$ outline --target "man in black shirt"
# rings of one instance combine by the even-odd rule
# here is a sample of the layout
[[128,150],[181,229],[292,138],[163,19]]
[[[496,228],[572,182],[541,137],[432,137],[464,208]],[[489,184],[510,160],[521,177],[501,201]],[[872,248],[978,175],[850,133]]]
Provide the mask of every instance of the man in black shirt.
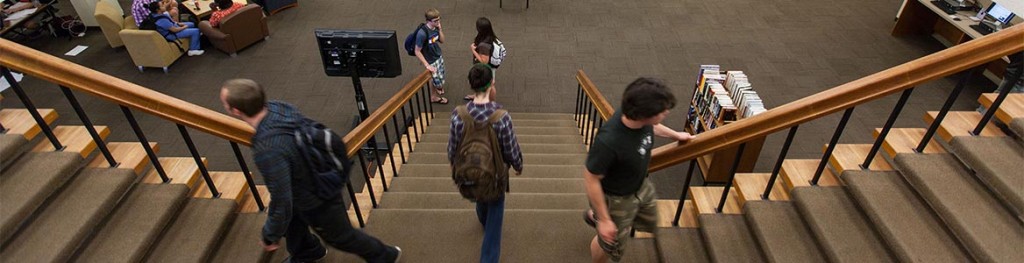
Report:
[[624,93],[620,108],[600,129],[589,151],[584,172],[586,190],[592,209],[585,214],[585,219],[596,227],[598,233],[591,243],[591,252],[594,262],[606,262],[609,257],[616,262],[620,260],[631,227],[644,232],[655,232],[658,217],[654,189],[647,177],[648,164],[650,159],[654,135],[680,141],[688,141],[694,137],[686,132],[679,132],[660,124],[677,102],[672,93],[658,80],[647,78],[639,78],[628,86]]

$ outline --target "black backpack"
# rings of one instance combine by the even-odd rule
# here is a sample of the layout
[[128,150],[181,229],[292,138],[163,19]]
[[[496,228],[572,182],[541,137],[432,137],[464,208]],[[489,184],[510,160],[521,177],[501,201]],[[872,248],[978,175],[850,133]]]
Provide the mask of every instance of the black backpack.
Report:
[[338,198],[342,189],[349,180],[349,174],[353,164],[347,156],[347,148],[340,136],[316,121],[304,117],[295,128],[293,132],[300,155],[306,161],[310,173],[317,196],[326,199]]
[[[424,23],[421,23],[415,30],[406,37],[404,44],[405,49],[409,56],[415,56],[416,38],[417,33],[422,30],[426,33],[429,33],[426,28]],[[427,40],[425,40],[422,46],[425,48],[427,45]],[[426,38],[429,39],[429,34]]]

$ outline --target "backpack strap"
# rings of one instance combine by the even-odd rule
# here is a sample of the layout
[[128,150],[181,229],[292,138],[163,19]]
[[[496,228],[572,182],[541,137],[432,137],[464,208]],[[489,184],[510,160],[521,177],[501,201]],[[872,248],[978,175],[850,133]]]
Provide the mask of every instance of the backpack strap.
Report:
[[468,107],[465,105],[461,105],[456,107],[456,110],[457,114],[461,119],[465,126],[466,125],[471,125],[475,124],[475,120],[470,113],[469,114]]
[[495,124],[499,122],[500,122],[501,118],[507,113],[507,111],[503,109],[498,109],[489,117],[488,122],[491,124]]

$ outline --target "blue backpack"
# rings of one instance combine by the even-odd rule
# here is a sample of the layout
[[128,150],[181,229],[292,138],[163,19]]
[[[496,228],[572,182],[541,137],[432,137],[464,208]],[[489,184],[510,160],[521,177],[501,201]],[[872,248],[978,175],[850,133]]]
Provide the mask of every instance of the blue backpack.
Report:
[[324,199],[330,199],[337,198],[340,194],[342,189],[349,180],[349,176],[352,166],[352,162],[347,156],[346,145],[338,135],[320,123],[307,118],[303,118],[293,132],[300,155],[305,161],[310,170],[314,187],[318,196]]
[[[426,34],[427,30],[424,23],[421,23],[415,30],[406,37],[404,45],[405,49],[409,56],[415,56],[416,36],[418,32],[423,30]],[[422,46],[426,47],[427,44],[425,40]]]

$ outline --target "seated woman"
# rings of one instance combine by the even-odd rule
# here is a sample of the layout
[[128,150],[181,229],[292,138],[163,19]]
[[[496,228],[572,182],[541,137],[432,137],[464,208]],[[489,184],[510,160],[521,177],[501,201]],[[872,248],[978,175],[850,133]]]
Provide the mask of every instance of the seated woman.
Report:
[[[3,23],[3,29],[17,23],[36,12],[42,5],[36,0],[26,0],[8,1],[4,0],[5,6],[2,12],[4,16]],[[38,21],[26,21],[23,27],[30,30],[38,29],[39,25]]]
[[240,9],[245,6],[244,4],[236,3],[232,0],[214,0],[216,1],[210,5],[214,10],[208,22],[214,27],[219,27],[220,22],[223,18]]
[[200,30],[191,22],[173,22],[166,12],[166,5],[158,1],[146,5],[150,12],[151,19],[155,22],[157,31],[169,41],[173,41],[182,38],[190,38],[190,45],[188,53],[187,51],[188,56],[196,56],[204,54],[204,50],[200,50]]

